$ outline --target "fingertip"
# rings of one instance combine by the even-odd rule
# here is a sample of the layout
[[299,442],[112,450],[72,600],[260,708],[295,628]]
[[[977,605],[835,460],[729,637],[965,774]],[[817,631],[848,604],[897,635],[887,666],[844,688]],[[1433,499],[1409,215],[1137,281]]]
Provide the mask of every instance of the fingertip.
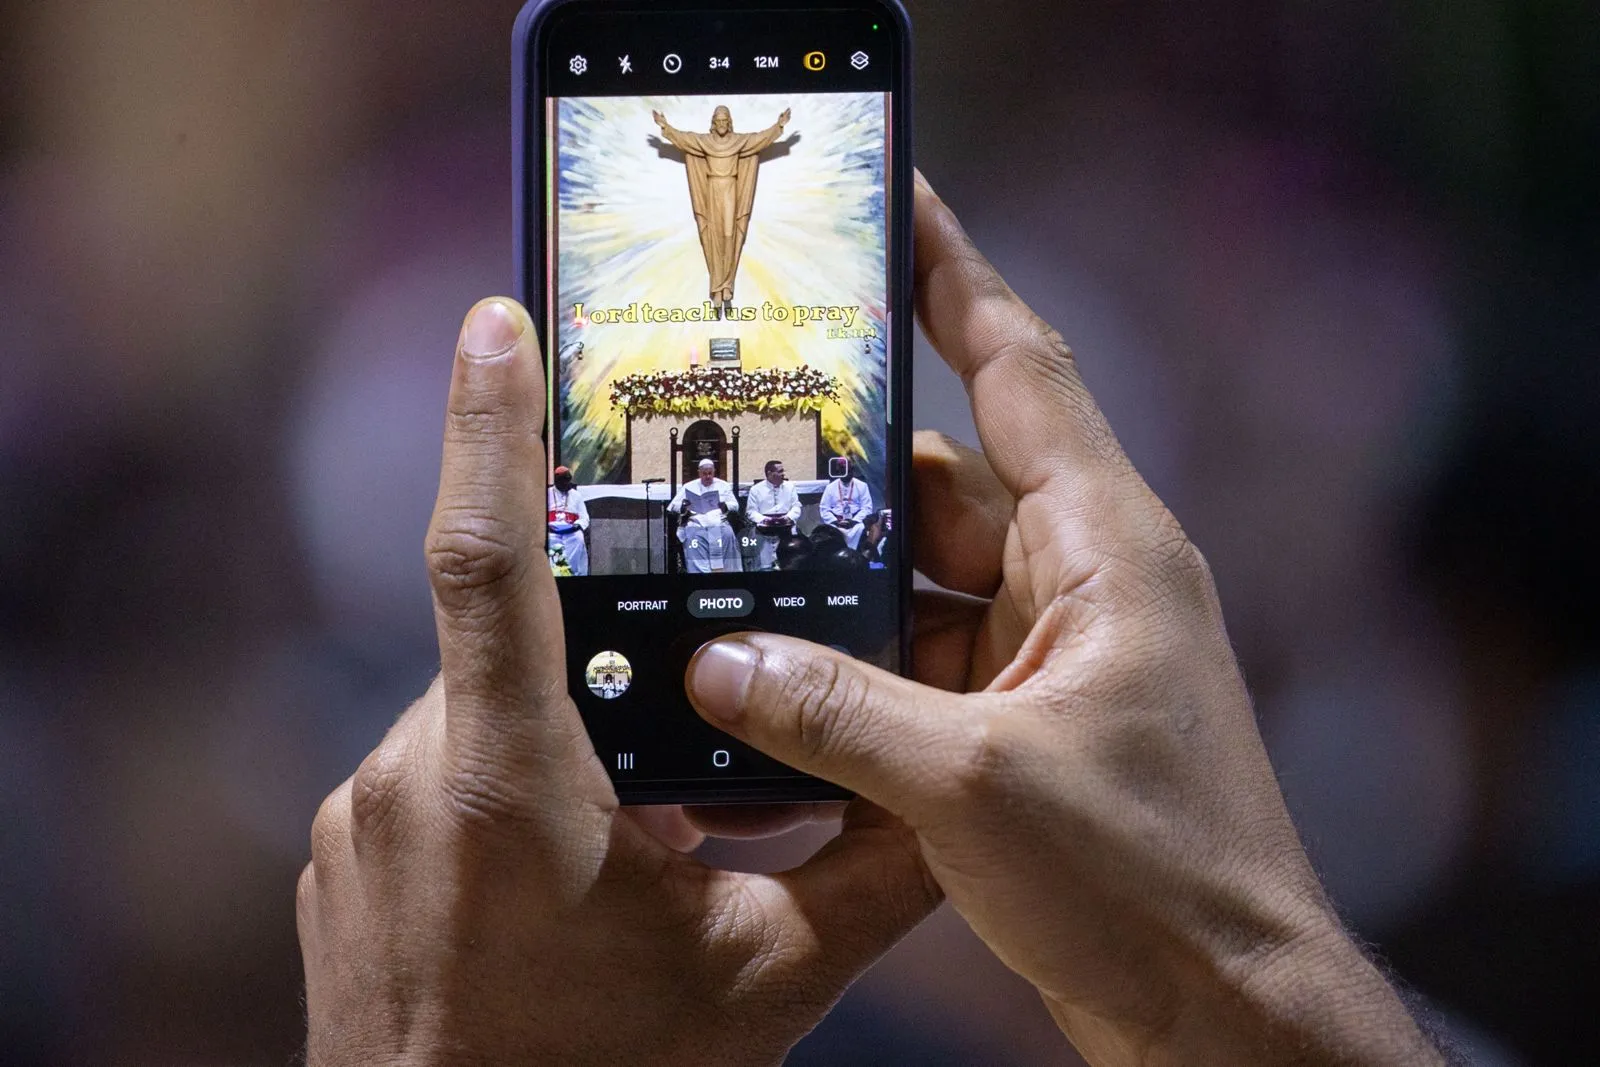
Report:
[[714,640],[702,646],[691,659],[686,672],[686,689],[692,704],[702,716],[724,728],[734,725],[743,717],[746,692],[760,661],[760,653],[739,635]]
[[509,298],[496,296],[480,300],[468,313],[463,324],[459,345],[460,355],[470,360],[483,361],[503,357],[513,352],[531,327],[531,320],[525,309],[516,301]]
[[1000,586],[1008,525],[1015,511],[1015,500],[994,472],[984,455],[951,437],[932,431],[919,431],[914,435],[912,472],[914,488],[914,553],[920,571],[942,587],[981,597],[992,597]]
[[975,451],[945,432],[928,429],[918,429],[913,431],[913,465],[942,469],[954,465]]
[[684,815],[690,824],[710,837],[733,840],[750,840],[767,838],[784,834],[803,826],[840,820],[845,810],[845,802],[723,805],[688,806],[683,809]]
[[706,833],[693,824],[681,806],[636,806],[621,809],[623,816],[631,819],[659,842],[680,853],[691,853],[705,841]]
[[[544,376],[536,352],[537,339],[531,318],[521,304],[507,296],[490,296],[475,303],[464,318],[458,336],[448,407],[453,422],[450,428],[477,439],[482,430],[497,431],[514,428],[530,437],[531,447],[541,447],[532,424],[542,420],[544,405]],[[530,469],[537,469],[543,464],[530,454]],[[446,447],[448,468],[451,436],[447,434]]]

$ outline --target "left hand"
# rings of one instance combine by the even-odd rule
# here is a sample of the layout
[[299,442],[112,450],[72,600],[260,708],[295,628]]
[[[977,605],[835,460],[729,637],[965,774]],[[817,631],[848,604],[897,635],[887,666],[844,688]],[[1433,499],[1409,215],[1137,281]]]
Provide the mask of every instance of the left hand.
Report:
[[310,1067],[387,1063],[500,1063],[704,1065],[775,1064],[820,1019],[849,983],[933,908],[940,898],[904,825],[869,803],[851,804],[840,836],[795,870],[769,876],[711,870],[657,838],[690,828],[675,811],[623,811],[568,694],[559,600],[545,555],[542,487],[526,474],[546,466],[539,437],[545,392],[532,326],[525,311],[508,300],[478,304],[463,329],[453,369],[440,489],[427,543],[442,664],[441,674],[354,774],[324,802],[312,829],[312,862],[299,880],[297,910],[305,966]]
[[791,112],[789,109],[785,109],[779,117],[778,124],[781,127],[786,125],[791,120]]

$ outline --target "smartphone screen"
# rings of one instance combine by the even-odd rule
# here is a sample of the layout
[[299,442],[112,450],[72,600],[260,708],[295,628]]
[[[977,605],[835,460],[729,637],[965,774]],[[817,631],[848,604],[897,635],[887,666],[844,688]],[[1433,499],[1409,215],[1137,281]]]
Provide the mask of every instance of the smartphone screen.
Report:
[[801,636],[894,671],[905,668],[909,567],[904,563],[908,372],[908,179],[904,17],[888,5],[638,4],[578,0],[542,7],[523,29],[518,193],[525,300],[541,322],[547,357],[547,552],[562,600],[571,692],[622,799],[632,802],[804,798],[842,795],[707,726],[689,707],[682,681],[691,654],[710,637],[747,628]]

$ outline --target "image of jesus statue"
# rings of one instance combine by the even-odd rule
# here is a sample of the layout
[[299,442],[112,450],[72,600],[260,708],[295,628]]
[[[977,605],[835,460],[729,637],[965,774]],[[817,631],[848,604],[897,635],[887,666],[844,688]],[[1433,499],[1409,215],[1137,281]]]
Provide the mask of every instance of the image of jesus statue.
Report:
[[786,108],[773,126],[756,133],[735,133],[730,110],[724,105],[714,109],[709,133],[686,132],[672,127],[658,110],[651,113],[665,138],[685,154],[692,205],[709,274],[710,300],[725,313],[731,311],[734,281],[752,213],[759,162],[756,155],[776,141],[791,117]]

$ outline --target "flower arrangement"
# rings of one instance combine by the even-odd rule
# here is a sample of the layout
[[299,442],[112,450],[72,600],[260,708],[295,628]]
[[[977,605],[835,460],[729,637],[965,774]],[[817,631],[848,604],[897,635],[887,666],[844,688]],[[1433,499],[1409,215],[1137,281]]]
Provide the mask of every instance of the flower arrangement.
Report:
[[744,371],[720,368],[694,372],[658,372],[626,375],[611,383],[611,403],[631,416],[665,414],[695,415],[723,412],[802,413],[819,411],[827,401],[838,399],[839,379],[812,368],[803,367],[789,370],[771,369]]

